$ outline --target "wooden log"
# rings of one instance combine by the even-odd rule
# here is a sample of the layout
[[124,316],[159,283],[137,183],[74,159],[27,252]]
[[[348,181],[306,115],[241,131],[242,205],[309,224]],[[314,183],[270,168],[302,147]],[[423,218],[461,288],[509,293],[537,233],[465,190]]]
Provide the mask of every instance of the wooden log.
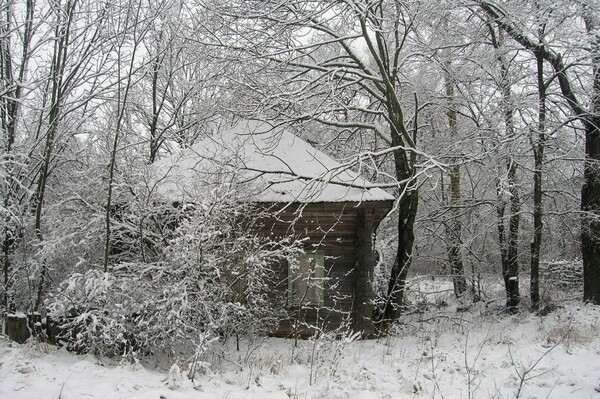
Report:
[[13,341],[21,344],[25,343],[31,335],[28,326],[28,320],[26,315],[21,313],[16,313],[14,314],[7,314],[6,319],[6,328],[8,337]]

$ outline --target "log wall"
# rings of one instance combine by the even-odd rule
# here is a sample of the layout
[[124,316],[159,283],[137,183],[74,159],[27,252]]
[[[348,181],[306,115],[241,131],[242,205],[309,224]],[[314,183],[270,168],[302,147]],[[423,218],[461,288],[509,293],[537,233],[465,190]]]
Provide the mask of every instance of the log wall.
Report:
[[[309,334],[311,329],[306,326],[315,326],[326,331],[334,330],[343,324],[371,334],[374,328],[369,318],[372,308],[371,302],[374,296],[371,289],[371,280],[375,259],[372,249],[371,235],[381,220],[391,209],[392,201],[373,202],[351,203],[270,204],[266,205],[271,211],[278,210],[277,215],[264,220],[261,234],[283,237],[293,235],[300,239],[306,238],[305,250],[322,250],[325,255],[325,276],[324,303],[322,307],[290,308],[292,317],[282,322],[275,335]],[[279,280],[275,288],[283,291],[287,290],[288,264],[280,264],[279,269]]]

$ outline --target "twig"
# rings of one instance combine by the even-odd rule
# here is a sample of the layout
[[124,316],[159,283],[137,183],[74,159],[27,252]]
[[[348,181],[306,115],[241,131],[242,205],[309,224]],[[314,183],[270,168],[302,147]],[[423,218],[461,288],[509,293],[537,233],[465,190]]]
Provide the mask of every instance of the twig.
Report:
[[64,388],[64,387],[68,381],[71,375],[69,375],[66,380],[62,383],[61,388],[59,392],[59,394],[58,399],[62,399],[62,395]]

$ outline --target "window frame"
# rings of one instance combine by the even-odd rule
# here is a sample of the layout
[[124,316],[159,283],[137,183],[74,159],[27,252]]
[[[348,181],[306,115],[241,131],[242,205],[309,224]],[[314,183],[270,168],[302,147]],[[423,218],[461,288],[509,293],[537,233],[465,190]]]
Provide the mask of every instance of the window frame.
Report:
[[[325,293],[325,255],[323,250],[312,250],[306,252],[298,257],[294,263],[288,262],[288,288],[287,293],[289,307],[302,307],[306,306],[313,307],[319,307],[324,305]],[[302,262],[307,262],[309,266],[306,273],[302,271]],[[309,280],[305,283],[297,279],[302,278],[303,273]],[[304,290],[303,294],[300,290]]]

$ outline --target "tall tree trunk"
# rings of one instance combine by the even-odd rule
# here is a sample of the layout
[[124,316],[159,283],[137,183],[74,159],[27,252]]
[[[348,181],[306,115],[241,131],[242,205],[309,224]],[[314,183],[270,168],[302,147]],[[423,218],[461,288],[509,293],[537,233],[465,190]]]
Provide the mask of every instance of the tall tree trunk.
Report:
[[509,187],[510,199],[509,231],[507,243],[507,265],[506,272],[504,277],[507,296],[507,301],[506,308],[513,313],[520,302],[519,281],[518,241],[519,240],[520,208],[520,198],[516,182],[516,166],[512,158],[507,173]]
[[[57,19],[54,34],[55,40],[50,75],[51,100],[49,113],[47,118],[48,126],[46,133],[41,166],[38,176],[35,195],[35,220],[34,229],[37,240],[41,243],[43,242],[42,223],[42,215],[48,178],[50,173],[50,164],[53,154],[55,137],[58,129],[59,116],[64,98],[64,89],[63,82],[66,65],[69,55],[69,45],[71,24],[77,1],[68,1],[65,5],[64,11],[59,4],[55,11]],[[36,297],[33,307],[36,311],[40,307],[47,275],[47,263],[42,258],[40,268],[40,275],[38,281]]]
[[[46,138],[44,147],[41,167],[36,188],[35,199],[35,222],[34,227],[35,235],[39,243],[43,243],[42,222],[42,216],[47,182],[50,172],[50,165],[53,154],[55,139],[58,128],[58,120],[63,100],[62,83],[62,77],[65,60],[59,56],[60,60],[57,64],[53,65],[56,69],[52,74],[52,85],[51,106],[48,118],[50,124],[46,132]],[[44,259],[41,259],[40,272],[34,309],[38,310],[41,304],[47,273],[47,265]],[[64,43],[59,40],[55,51],[63,52],[62,46]],[[66,48],[64,51],[66,57]]]
[[589,301],[595,304],[600,304],[600,128],[600,118],[596,117],[590,120],[586,129],[586,149],[587,155],[584,170],[584,184],[582,188],[581,205],[583,214],[582,219],[582,231],[581,235],[584,278],[583,297],[584,301]]
[[[17,133],[17,127],[28,68],[29,61],[31,57],[31,41],[34,31],[33,23],[34,11],[34,5],[32,0],[27,0],[25,4],[25,21],[20,32],[14,23],[13,6],[10,2],[4,3],[0,18],[0,76],[2,92],[7,93],[0,99],[0,110],[1,126],[5,136],[4,150],[5,180],[3,184],[3,205],[6,212],[2,234],[3,292],[3,303],[7,308],[10,301],[9,297],[11,268],[11,254],[16,235],[12,213],[15,209],[15,197],[20,185],[16,184],[14,145]],[[11,39],[15,33],[22,38],[20,57],[20,62],[13,58]]]
[[[150,164],[154,163],[161,143],[160,142],[161,138],[158,131],[159,116],[163,105],[163,101],[160,101],[160,105],[159,107],[158,88],[159,74],[161,69],[160,60],[160,55],[157,55],[155,59],[152,62],[151,93],[152,113],[149,126],[149,142],[150,146],[149,159]],[[159,39],[162,35],[162,30],[159,34]]]
[[[497,180],[498,210],[498,234],[501,253],[502,270],[507,299],[506,304],[507,310],[513,312],[520,303],[519,281],[518,245],[520,217],[520,198],[517,185],[516,176],[517,169],[511,153],[506,155],[506,187],[501,178]],[[497,57],[501,74],[500,87],[502,95],[502,110],[507,140],[509,144],[515,139],[514,114],[514,107],[512,100],[511,84],[509,80],[509,66],[503,53],[503,33],[501,29],[497,34],[494,26],[489,24],[492,43],[497,52]],[[505,215],[508,220],[508,233],[505,226]],[[508,215],[505,214],[508,209]]]
[[[369,25],[378,27],[373,42],[365,17],[359,17],[363,37],[382,78],[382,82],[376,84],[385,99],[382,105],[386,108],[387,118],[390,130],[391,147],[395,149],[393,154],[396,180],[400,183],[400,193],[397,205],[398,212],[397,233],[397,253],[391,270],[383,316],[384,322],[392,322],[398,320],[404,305],[404,295],[406,280],[411,263],[414,240],[414,223],[416,218],[418,206],[418,186],[415,180],[417,159],[418,119],[419,106],[417,95],[414,93],[414,114],[412,123],[413,129],[409,133],[404,114],[404,109],[397,91],[399,79],[399,51],[402,47],[400,35],[395,36],[397,52],[392,56],[388,52],[388,47],[385,43],[380,24],[384,17],[382,3],[367,13],[369,20]],[[398,26],[395,29],[398,34]]]
[[[135,80],[134,72],[137,53],[140,45],[144,37],[148,30],[148,26],[139,24],[141,12],[141,4],[130,3],[125,16],[125,25],[134,20],[134,23],[130,29],[133,36],[131,47],[127,47],[125,35],[117,48],[117,74],[119,78],[117,89],[117,115],[108,168],[108,182],[105,212],[105,229],[104,246],[103,269],[105,273],[108,272],[110,260],[111,236],[112,232],[111,221],[111,213],[113,210],[113,197],[114,175],[117,158],[118,146],[123,128],[123,123],[126,114],[130,91]],[[123,67],[123,56],[124,52],[129,57],[128,64]],[[123,69],[125,69],[126,76],[121,81],[121,74]]]
[[[530,297],[532,308],[537,309],[540,304],[540,278],[539,273],[540,257],[540,253],[543,235],[543,207],[542,198],[543,190],[542,185],[544,152],[546,137],[545,133],[546,127],[546,90],[544,78],[544,60],[541,53],[537,51],[536,55],[537,71],[538,97],[538,122],[536,139],[531,141],[534,158],[534,170],[533,175],[534,185],[533,202],[534,200],[533,215],[534,234],[531,246],[530,273]],[[545,29],[544,25],[540,25],[539,30],[539,39],[542,43]]]
[[583,212],[582,223],[582,254],[584,270],[584,301],[589,301],[595,304],[600,304],[600,35],[598,31],[600,27],[600,16],[590,6],[585,15],[586,28],[590,39],[592,63],[593,67],[593,81],[590,111],[587,117],[583,120],[585,128],[586,157],[584,165],[584,183],[582,188],[581,207]]
[[[391,127],[392,146],[400,148],[394,152],[396,179],[400,182],[404,182],[397,206],[398,211],[397,234],[397,253],[391,271],[383,315],[383,319],[387,322],[392,322],[399,319],[404,305],[404,293],[407,275],[411,264],[414,239],[414,227],[418,206],[418,192],[414,183],[416,158],[415,152],[408,153],[401,148],[404,142],[403,137],[410,137],[404,125],[403,114],[399,102],[390,113],[390,120],[397,121]],[[414,129],[412,140],[414,146],[417,136],[417,111],[415,111]],[[418,105],[415,97],[415,109],[418,110]]]
[[412,253],[414,241],[414,223],[416,218],[418,203],[418,192],[407,187],[398,202],[398,220],[397,224],[398,244],[396,255],[392,268],[388,286],[387,295],[383,318],[389,322],[398,320],[401,314],[404,304],[404,293],[406,280],[412,259]]
[[[463,262],[461,254],[461,226],[459,210],[458,206],[461,200],[461,193],[460,166],[458,162],[459,157],[455,156],[450,168],[450,183],[449,188],[450,196],[450,200],[449,204],[450,208],[451,219],[447,225],[448,255],[455,296],[459,299],[463,297],[467,289],[467,286]],[[451,141],[454,143],[458,136],[457,113],[454,91],[454,85],[449,76],[450,64],[448,61],[445,79],[446,94],[448,103],[448,109],[447,114]]]
[[[54,147],[61,121],[65,113],[64,109],[69,92],[80,81],[79,72],[87,66],[87,62],[96,50],[96,46],[104,13],[103,11],[96,21],[97,25],[89,28],[93,34],[88,36],[88,40],[75,50],[74,42],[79,32],[72,31],[78,28],[76,21],[79,4],[77,0],[68,0],[63,4],[59,2],[53,3],[54,28],[53,37],[54,44],[48,84],[49,96],[49,109],[47,115],[40,116],[40,125],[37,129],[41,130],[41,124],[45,119],[46,125],[43,153],[34,196],[35,216],[34,231],[39,244],[44,244],[44,238],[42,228],[42,219],[48,179],[51,171],[51,162],[55,155]],[[48,265],[43,257],[40,261],[40,273],[38,281],[36,297],[33,305],[35,310],[40,308],[48,272]]]

